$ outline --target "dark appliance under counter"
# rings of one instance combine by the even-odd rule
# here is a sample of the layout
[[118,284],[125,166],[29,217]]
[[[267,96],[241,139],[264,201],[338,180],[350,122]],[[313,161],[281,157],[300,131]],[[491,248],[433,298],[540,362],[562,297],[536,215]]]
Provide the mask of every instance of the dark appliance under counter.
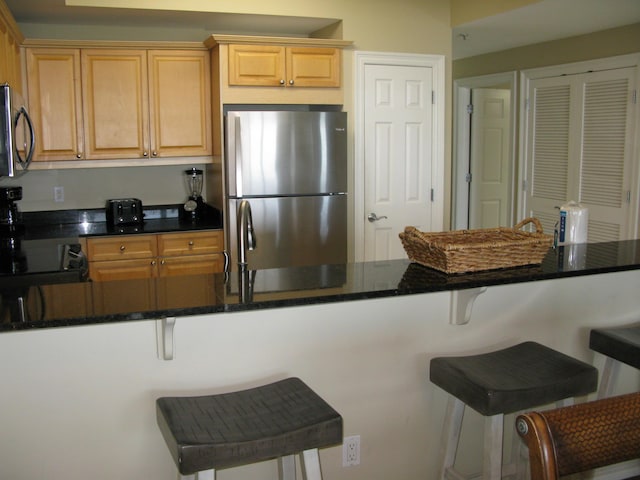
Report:
[[87,278],[88,266],[85,255],[77,238],[61,238],[26,240],[18,236],[6,236],[0,238],[0,322],[6,317],[13,321],[30,321],[32,316],[29,312],[29,297],[33,294],[38,295],[42,285],[54,285],[58,284],[82,282]]

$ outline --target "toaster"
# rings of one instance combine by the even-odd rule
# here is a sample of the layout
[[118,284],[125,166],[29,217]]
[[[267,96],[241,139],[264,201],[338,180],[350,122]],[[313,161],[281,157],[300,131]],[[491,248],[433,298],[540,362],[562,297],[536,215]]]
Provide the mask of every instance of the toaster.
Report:
[[127,198],[123,199],[111,199],[106,201],[106,217],[107,223],[113,226],[136,224],[141,224],[143,221],[143,209],[141,200],[134,198]]

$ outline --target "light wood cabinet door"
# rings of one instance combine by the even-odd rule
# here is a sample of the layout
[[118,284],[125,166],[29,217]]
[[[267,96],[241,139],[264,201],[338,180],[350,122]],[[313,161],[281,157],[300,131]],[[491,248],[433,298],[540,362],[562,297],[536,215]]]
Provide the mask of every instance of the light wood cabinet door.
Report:
[[223,248],[223,236],[222,231],[213,231],[199,232],[193,231],[191,232],[162,234],[158,235],[158,256],[175,256],[217,253],[222,252]]
[[80,49],[74,49],[26,48],[27,86],[29,98],[29,113],[34,125],[37,140],[34,156],[34,161],[74,160],[83,158],[84,144],[82,118],[82,103],[80,79]]
[[17,24],[9,25],[4,23],[3,19],[0,15],[0,83],[7,83],[16,91],[22,93],[21,57],[20,46],[21,40]]
[[159,268],[158,273],[159,277],[189,276],[211,274],[222,272],[224,268],[224,259],[223,254],[217,254],[195,255],[172,257],[162,257],[159,261],[158,266]]
[[122,279],[118,281],[91,282],[92,291],[94,315],[105,315],[141,311],[155,310],[157,305],[156,298],[156,284],[152,281],[144,279],[140,280],[132,279]]
[[86,159],[143,158],[150,156],[147,57],[145,50],[82,49],[81,55],[83,107]]
[[109,236],[92,238],[87,239],[87,254],[89,262],[95,262],[115,260],[127,260],[147,258],[152,258],[157,256],[156,235],[142,235]]
[[326,87],[340,87],[341,83],[341,50],[337,48],[303,47],[288,47],[269,45],[262,45],[230,44],[229,49],[229,85],[246,86]]
[[341,59],[341,50],[336,48],[300,47],[289,47],[287,50],[286,60],[287,68],[287,85],[298,87],[340,87],[341,83],[341,75],[340,71]]
[[285,48],[280,46],[266,45],[237,45],[231,44],[229,47],[229,77],[228,81],[229,85],[250,86],[284,86],[286,81],[286,59]]
[[193,51],[149,50],[148,55],[149,95],[151,134],[151,157],[184,156],[200,156],[211,155],[212,150],[210,56],[207,51]]
[[192,275],[185,277],[162,277],[157,279],[157,306],[159,309],[182,308],[193,308],[201,306],[209,306],[217,303],[219,294],[223,288],[218,276],[206,274],[204,275]]

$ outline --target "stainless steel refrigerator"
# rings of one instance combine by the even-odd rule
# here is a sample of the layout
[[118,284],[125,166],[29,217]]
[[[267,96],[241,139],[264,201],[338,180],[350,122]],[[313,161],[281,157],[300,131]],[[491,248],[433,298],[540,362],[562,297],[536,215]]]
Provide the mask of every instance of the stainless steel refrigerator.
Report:
[[239,261],[244,268],[253,270],[281,267],[347,263],[347,148],[346,113],[331,111],[228,111],[225,116],[225,148],[226,210],[225,230],[231,270],[237,270]]

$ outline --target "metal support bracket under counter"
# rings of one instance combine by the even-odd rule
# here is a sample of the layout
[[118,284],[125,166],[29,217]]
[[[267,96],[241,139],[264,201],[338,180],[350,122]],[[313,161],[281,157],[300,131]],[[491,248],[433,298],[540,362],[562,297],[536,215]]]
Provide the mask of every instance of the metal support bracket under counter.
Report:
[[451,291],[450,302],[450,317],[449,322],[453,325],[465,325],[470,321],[473,305],[477,297],[486,291],[488,287],[479,287],[463,290],[457,290]]
[[156,320],[156,338],[158,358],[162,360],[174,360],[174,355],[175,344],[174,339],[174,330],[176,319],[175,317],[167,317]]

